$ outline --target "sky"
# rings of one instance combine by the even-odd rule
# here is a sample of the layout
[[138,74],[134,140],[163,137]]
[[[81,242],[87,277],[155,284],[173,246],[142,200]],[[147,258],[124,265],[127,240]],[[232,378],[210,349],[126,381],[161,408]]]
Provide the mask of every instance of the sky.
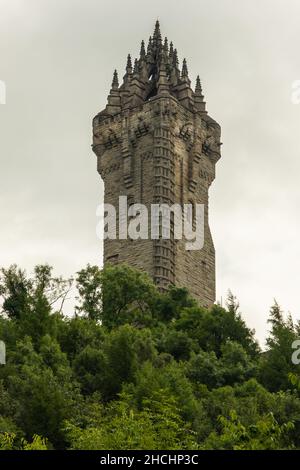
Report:
[[55,267],[55,273],[70,276],[88,263],[102,264],[102,244],[96,235],[96,207],[103,199],[103,184],[96,170],[96,158],[91,149],[93,116],[105,107],[114,68],[123,76],[127,53],[137,56],[142,38],[147,41],[158,17],[163,35],[173,41],[181,60],[186,56],[191,80],[200,74],[209,114],[222,126],[222,158],[217,164],[217,176],[210,192],[210,220],[217,256],[217,300],[224,303],[229,289],[238,297],[243,316],[249,326],[254,329],[262,345],[268,329],[267,321],[269,309],[275,297],[285,312],[291,312],[295,320],[300,319],[300,247],[300,189],[299,184],[300,162],[300,106],[292,102],[292,86],[300,77],[300,0],[188,0],[176,3],[172,0],[109,0],[0,0],[0,81],[6,83],[6,104],[0,104],[0,266],[6,267],[15,262],[30,273],[35,265],[47,262]]

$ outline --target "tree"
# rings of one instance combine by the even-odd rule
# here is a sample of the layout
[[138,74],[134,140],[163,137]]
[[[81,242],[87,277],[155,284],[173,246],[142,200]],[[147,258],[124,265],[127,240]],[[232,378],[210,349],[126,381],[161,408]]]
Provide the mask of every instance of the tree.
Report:
[[151,398],[144,400],[142,410],[137,410],[132,404],[132,397],[123,393],[118,400],[109,405],[101,414],[97,425],[88,426],[84,429],[79,428],[71,423],[66,423],[66,432],[72,449],[103,450],[119,450],[168,449],[172,450],[197,449],[197,444],[189,425],[182,420],[176,401],[173,397],[169,397],[167,391],[162,389],[154,394]]
[[271,308],[268,322],[272,325],[267,340],[267,351],[262,355],[259,368],[260,372],[260,380],[270,391],[287,390],[291,388],[291,384],[288,377],[291,372],[299,376],[299,367],[292,363],[292,343],[299,337],[297,329],[294,325],[290,316],[286,321],[280,307],[276,301]]
[[272,307],[270,321],[271,327],[266,352],[261,353],[252,331],[245,324],[234,296],[229,294],[226,308],[216,305],[208,309],[198,306],[186,289],[172,287],[165,293],[160,293],[146,275],[126,266],[110,266],[101,271],[98,267],[88,266],[77,274],[78,305],[65,316],[62,310],[72,282],[53,276],[51,268],[47,265],[36,267],[31,277],[15,266],[0,271],[0,339],[6,342],[7,361],[5,366],[0,366],[0,449],[24,450],[55,449],[181,449],[265,449],[300,448],[300,374],[291,361],[293,341],[300,335],[300,324],[294,325],[291,317],[285,319],[277,303]]
[[14,340],[22,338],[26,335],[30,336],[35,344],[38,344],[40,338],[48,333],[54,333],[59,316],[53,314],[53,308],[60,302],[59,311],[60,314],[65,299],[70,289],[72,281],[59,278],[52,277],[52,268],[47,265],[39,265],[35,267],[33,278],[28,278],[25,272],[13,265],[10,268],[1,270],[0,281],[0,296],[2,299],[2,315],[6,316],[11,320],[17,322],[15,326],[15,335]]
[[222,416],[219,417],[219,422],[221,426],[221,433],[218,435],[215,431],[210,435],[202,447],[205,449],[228,450],[274,450],[292,448],[288,445],[289,433],[293,430],[294,426],[292,422],[289,422],[279,425],[271,413],[260,418],[255,424],[248,427],[244,426],[240,421],[235,411],[231,411],[229,419]]
[[110,329],[126,323],[146,325],[151,319],[152,315],[150,307],[152,303],[155,292],[155,288],[149,277],[144,273],[133,269],[125,265],[120,265],[116,266],[108,266],[101,272],[97,266],[89,266],[85,269],[79,272],[77,278],[77,287],[81,301],[77,309],[78,312],[82,312],[90,318],[100,320],[104,326]]
[[76,415],[77,406],[80,406],[80,397],[77,390],[77,385],[72,378],[72,373],[65,356],[61,353],[58,345],[48,337],[43,338],[40,353],[36,352],[29,337],[17,344],[17,352],[9,359],[13,364],[6,378],[7,388],[11,396],[16,397],[18,404],[18,412],[15,418],[15,423],[24,431],[26,438],[37,434],[47,438],[52,443],[60,448],[64,445],[64,439],[61,429],[63,421],[72,415]]

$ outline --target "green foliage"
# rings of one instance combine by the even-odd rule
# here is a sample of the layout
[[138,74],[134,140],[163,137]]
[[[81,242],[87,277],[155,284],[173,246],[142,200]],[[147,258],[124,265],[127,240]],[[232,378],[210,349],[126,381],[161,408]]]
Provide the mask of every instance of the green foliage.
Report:
[[81,301],[78,311],[86,314],[88,318],[101,320],[102,324],[110,329],[117,326],[127,323],[132,323],[144,325],[151,319],[151,314],[150,307],[155,291],[154,286],[146,274],[132,269],[124,265],[115,267],[109,266],[101,272],[98,267],[90,266],[78,273],[77,282],[77,286]]
[[118,400],[114,401],[104,410],[99,414],[97,425],[87,426],[84,430],[70,423],[66,423],[66,432],[69,438],[72,449],[87,450],[119,450],[126,449],[130,450],[163,449],[177,450],[184,449],[196,449],[197,445],[194,434],[186,423],[182,419],[175,399],[169,396],[166,390],[161,389],[149,398],[143,400],[142,409],[140,410],[131,405],[132,397],[123,393]]
[[0,433],[0,450],[39,450],[37,451],[43,450],[47,450],[47,440],[37,435],[33,436],[32,443],[25,440],[27,439],[21,439],[19,443],[16,435],[12,433]]
[[221,354],[221,347],[229,341],[237,341],[251,357],[257,357],[259,353],[259,348],[257,343],[254,339],[254,333],[249,329],[246,326],[240,315],[235,311],[227,310],[215,304],[210,310],[202,308],[196,307],[187,308],[183,309],[179,317],[174,323],[174,327],[180,331],[188,332],[190,338],[196,340],[200,348],[206,351],[214,351],[218,358]]
[[101,318],[102,310],[102,273],[97,266],[91,266],[89,265],[84,269],[77,273],[76,283],[79,295],[80,304],[77,308],[77,311],[85,314],[89,319],[94,320],[98,320]]
[[221,432],[219,435],[214,432],[208,438],[203,445],[203,449],[230,450],[271,450],[286,449],[289,437],[289,433],[294,429],[294,424],[290,422],[279,425],[271,413],[260,418],[256,423],[246,427],[240,421],[235,411],[231,411],[229,420],[221,415],[218,420],[221,427]]
[[294,374],[300,376],[299,366],[293,364],[291,359],[292,343],[299,338],[299,326],[294,324],[290,315],[285,321],[282,311],[276,301],[271,308],[269,322],[271,325],[271,330],[267,342],[267,351],[262,355],[259,367],[261,383],[265,385],[270,391],[287,390],[291,388],[291,384],[289,380],[289,374]]
[[251,377],[255,377],[256,373],[256,364],[239,343],[230,340],[221,347],[221,354],[219,359],[213,351],[206,352],[201,350],[198,354],[193,354],[190,360],[187,364],[187,374],[192,382],[204,384],[211,389],[227,384],[228,385],[234,385],[237,383],[243,382]]
[[34,435],[31,443],[29,443],[25,440],[22,441],[22,449],[20,450],[28,450],[32,451],[33,450],[38,451],[43,450],[47,450],[47,440],[37,435]]
[[75,314],[62,315],[62,307],[73,281],[54,277],[50,266],[37,266],[31,277],[15,266],[0,271],[0,338],[6,342],[7,364],[0,367],[0,450],[87,449],[112,450],[135,449],[264,449],[300,448],[300,374],[291,361],[293,341],[299,337],[300,329],[289,317],[286,321],[277,303],[271,310],[271,329],[265,352],[261,352],[252,332],[242,319],[236,299],[229,293],[226,309],[216,304],[209,309],[198,306],[186,289],[173,287],[167,293],[161,294],[145,274],[123,265],[100,270],[97,266],[89,266],[77,273],[76,284],[78,294]]
[[76,406],[80,399],[76,383],[72,379],[72,372],[64,354],[60,350],[59,345],[53,340],[48,337],[42,338],[39,352],[35,351],[30,338],[26,337],[23,342],[17,342],[17,351],[11,358],[12,364],[9,368],[9,374],[4,381],[11,396],[16,398],[18,403],[18,413],[15,420],[16,424],[23,430],[26,436],[31,436],[38,434],[48,438],[51,442],[59,447],[63,446],[64,440],[61,430],[62,422],[75,412]]

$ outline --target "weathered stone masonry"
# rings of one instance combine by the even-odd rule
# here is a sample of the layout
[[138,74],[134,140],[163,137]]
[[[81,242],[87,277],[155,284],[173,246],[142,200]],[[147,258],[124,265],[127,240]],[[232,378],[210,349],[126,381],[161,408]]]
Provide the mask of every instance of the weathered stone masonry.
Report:
[[185,251],[185,240],[174,240],[173,236],[168,240],[132,240],[128,239],[104,240],[104,263],[125,263],[148,272],[160,288],[164,289],[173,284],[187,287],[191,293],[203,305],[207,306],[215,302],[215,252],[208,220],[208,190],[215,177],[215,165],[220,157],[220,126],[207,113],[199,77],[197,79],[195,91],[191,90],[191,85],[185,59],[180,72],[178,65],[177,51],[167,39],[162,43],[159,23],[157,22],[146,52],[143,41],[141,45],[140,57],[134,61],[134,68],[129,55],[123,83],[119,87],[117,71],[115,71],[107,105],[93,120],[93,150],[97,156],[98,170],[105,183],[105,202],[118,207],[119,196],[127,195],[129,204],[142,203],[149,207],[153,203],[166,203],[170,205],[177,203],[201,203],[205,205],[205,238],[204,249],[197,251]]

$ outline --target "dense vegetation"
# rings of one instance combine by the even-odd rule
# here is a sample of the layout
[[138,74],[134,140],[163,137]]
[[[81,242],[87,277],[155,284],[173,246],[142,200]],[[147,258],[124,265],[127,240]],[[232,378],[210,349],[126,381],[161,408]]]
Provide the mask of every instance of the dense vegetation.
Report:
[[109,267],[102,271],[90,265],[78,273],[75,282],[78,294],[77,303],[73,316],[63,316],[62,309],[72,282],[53,277],[51,268],[39,265],[31,278],[14,266],[1,271],[0,280],[1,313],[0,318],[0,339],[6,343],[8,364],[0,366],[0,449],[245,449],[269,449],[300,448],[300,366],[293,365],[291,344],[300,334],[300,328],[289,318],[285,320],[277,303],[272,307],[270,315],[270,331],[265,352],[261,352],[252,332],[247,327],[241,317],[234,297],[230,294],[226,309],[216,304],[209,310],[199,307],[184,289],[174,288],[164,295],[159,293],[146,275],[124,266]]

